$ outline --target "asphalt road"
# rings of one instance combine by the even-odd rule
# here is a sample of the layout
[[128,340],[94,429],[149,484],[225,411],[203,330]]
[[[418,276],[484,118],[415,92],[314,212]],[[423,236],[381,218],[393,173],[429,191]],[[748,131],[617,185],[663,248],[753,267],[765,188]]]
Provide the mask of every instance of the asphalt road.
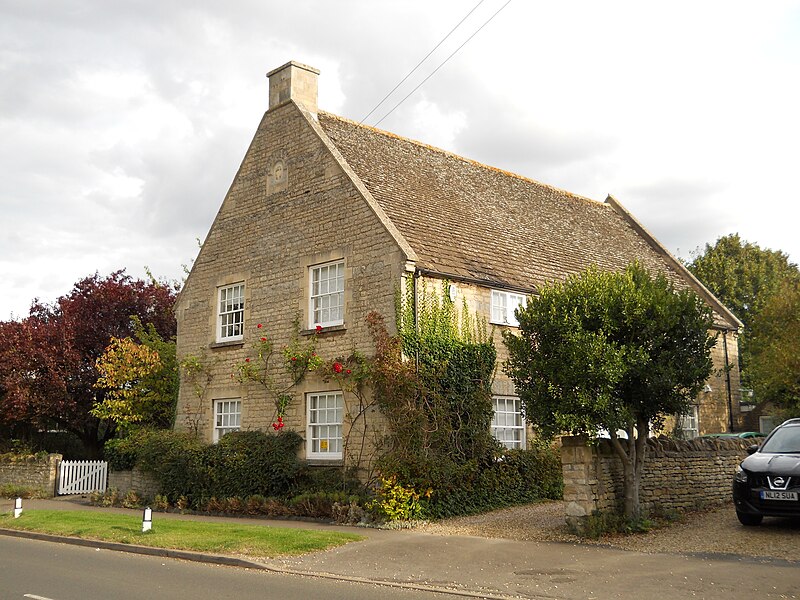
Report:
[[137,555],[49,542],[0,536],[0,600],[156,600],[160,599],[225,600],[279,600],[297,599],[354,600],[442,600],[445,596],[437,593],[266,572]]

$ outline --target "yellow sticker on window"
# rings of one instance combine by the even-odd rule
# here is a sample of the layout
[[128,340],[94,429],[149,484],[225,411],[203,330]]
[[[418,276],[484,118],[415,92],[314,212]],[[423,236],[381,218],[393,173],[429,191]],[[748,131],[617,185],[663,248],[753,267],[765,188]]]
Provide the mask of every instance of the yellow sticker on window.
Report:
[[320,447],[321,451],[327,451],[328,449],[328,441],[326,440],[321,440],[320,443]]

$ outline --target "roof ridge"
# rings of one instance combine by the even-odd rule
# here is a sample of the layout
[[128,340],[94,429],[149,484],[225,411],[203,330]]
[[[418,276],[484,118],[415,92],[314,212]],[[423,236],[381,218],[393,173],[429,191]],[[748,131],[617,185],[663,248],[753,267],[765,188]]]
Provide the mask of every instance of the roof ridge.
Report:
[[385,130],[358,122],[348,118],[325,111],[319,110],[318,115],[341,121],[362,129],[368,130],[383,136],[407,142],[419,147],[453,158],[483,169],[547,188],[551,190],[568,196],[574,199],[587,202],[608,208],[606,202],[579,195],[564,189],[503,169],[474,160],[444,149]]

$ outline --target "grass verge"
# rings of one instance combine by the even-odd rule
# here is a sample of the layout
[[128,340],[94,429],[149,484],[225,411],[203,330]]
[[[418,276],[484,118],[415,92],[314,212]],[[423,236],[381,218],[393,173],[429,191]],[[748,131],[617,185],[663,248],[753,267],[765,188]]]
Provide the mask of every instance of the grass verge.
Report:
[[219,554],[233,554],[251,557],[272,557],[302,554],[326,549],[365,539],[360,535],[346,533],[251,525],[238,525],[230,522],[216,523],[159,518],[155,512],[152,531],[141,533],[141,517],[130,515],[112,514],[89,511],[59,511],[35,510],[25,512],[16,520],[11,513],[0,514],[0,527],[10,529],[32,531],[50,534],[168,549],[186,550]]

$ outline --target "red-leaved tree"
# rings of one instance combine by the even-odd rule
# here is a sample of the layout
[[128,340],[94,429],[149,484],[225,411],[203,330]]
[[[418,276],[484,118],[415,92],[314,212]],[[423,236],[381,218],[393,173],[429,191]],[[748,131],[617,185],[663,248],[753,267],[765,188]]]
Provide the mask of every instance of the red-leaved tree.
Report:
[[162,339],[170,339],[176,335],[176,324],[172,310],[176,292],[170,285],[133,279],[121,270],[103,278],[96,274],[76,282],[70,293],[48,305],[35,300],[27,317],[19,321],[0,322],[0,421],[22,429],[57,429],[72,432],[80,438],[89,456],[98,456],[104,442],[114,435],[113,425],[89,414],[96,400],[102,400],[103,391],[94,387],[99,375],[95,364],[113,337],[121,338],[134,335],[131,316],[137,316],[143,324],[152,323]]

